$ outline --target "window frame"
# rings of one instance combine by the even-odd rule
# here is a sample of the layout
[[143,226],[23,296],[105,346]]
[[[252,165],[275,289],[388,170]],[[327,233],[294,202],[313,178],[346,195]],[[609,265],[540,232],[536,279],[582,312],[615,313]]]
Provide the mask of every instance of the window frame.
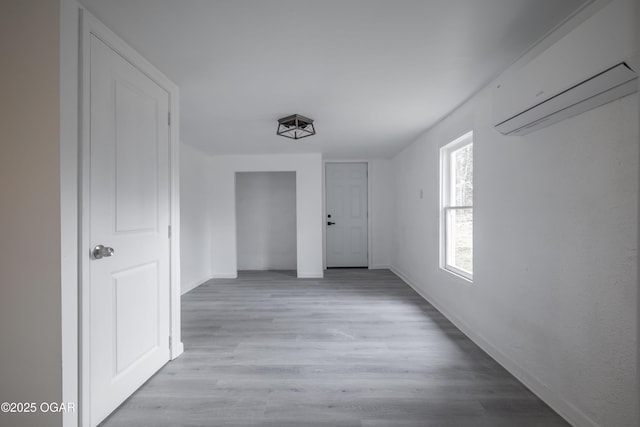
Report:
[[[455,185],[452,167],[452,154],[462,148],[468,145],[473,145],[473,131],[469,131],[440,148],[440,268],[446,271],[473,283],[473,271],[469,272],[458,267],[449,262],[451,255],[448,240],[451,233],[450,229],[451,225],[448,219],[451,212],[464,209],[471,209],[472,223],[473,225],[473,205],[456,205],[451,203],[455,193]],[[451,248],[455,247],[451,244]]]

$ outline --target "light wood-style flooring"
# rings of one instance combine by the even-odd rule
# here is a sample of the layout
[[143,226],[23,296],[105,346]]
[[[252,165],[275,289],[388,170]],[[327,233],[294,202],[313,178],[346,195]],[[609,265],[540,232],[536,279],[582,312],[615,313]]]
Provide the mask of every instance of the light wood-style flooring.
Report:
[[236,280],[212,280],[183,296],[182,315],[184,354],[168,364],[103,423],[104,427],[164,426],[187,427],[255,427],[564,427],[568,424],[472,342],[436,310],[391,272],[384,270],[340,270],[327,270],[325,279],[297,279],[294,272],[242,272]]

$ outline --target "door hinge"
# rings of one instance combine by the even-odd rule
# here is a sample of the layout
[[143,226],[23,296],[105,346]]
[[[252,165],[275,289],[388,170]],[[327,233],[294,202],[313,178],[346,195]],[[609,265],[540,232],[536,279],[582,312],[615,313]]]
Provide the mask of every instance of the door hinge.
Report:
[[168,238],[170,239],[172,236],[172,228],[170,224],[168,227]]
[[168,112],[168,125],[171,126],[171,114],[172,113]]

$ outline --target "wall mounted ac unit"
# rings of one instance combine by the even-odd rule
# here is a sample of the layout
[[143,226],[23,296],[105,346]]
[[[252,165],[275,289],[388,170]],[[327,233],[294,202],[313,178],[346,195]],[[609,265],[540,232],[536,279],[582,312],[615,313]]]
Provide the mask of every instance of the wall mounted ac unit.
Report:
[[523,135],[635,92],[638,88],[637,74],[626,63],[622,62],[585,80],[569,84],[557,92],[549,92],[546,87],[553,87],[553,83],[548,81],[554,79],[554,75],[547,75],[537,80],[531,81],[519,81],[518,75],[514,76],[507,84],[502,84],[495,88],[494,98],[495,126],[498,131],[506,135]]
[[498,131],[507,135],[522,135],[578,114],[634,92],[638,89],[638,75],[640,71],[640,46],[637,39],[637,0],[613,0],[601,6],[594,3],[594,10],[585,9],[585,13],[569,32],[552,35],[531,51],[531,59],[526,55],[499,78],[493,91],[493,123]]

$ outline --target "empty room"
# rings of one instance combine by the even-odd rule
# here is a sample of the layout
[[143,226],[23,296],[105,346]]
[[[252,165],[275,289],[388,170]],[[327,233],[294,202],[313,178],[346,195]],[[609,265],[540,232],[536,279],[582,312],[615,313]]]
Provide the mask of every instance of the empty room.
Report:
[[0,236],[0,427],[640,427],[638,254],[640,190],[640,5],[634,0],[4,0],[0,6],[0,41],[3,77]]

